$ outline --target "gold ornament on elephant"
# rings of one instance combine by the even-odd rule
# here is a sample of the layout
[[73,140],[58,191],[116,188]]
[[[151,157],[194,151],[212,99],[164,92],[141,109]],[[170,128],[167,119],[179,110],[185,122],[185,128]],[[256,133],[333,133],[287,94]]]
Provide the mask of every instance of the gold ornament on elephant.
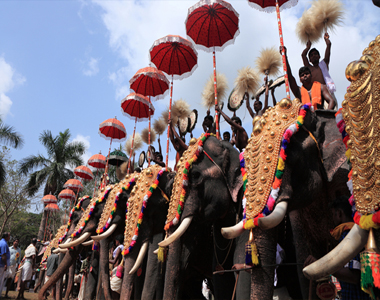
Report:
[[253,126],[253,132],[244,153],[245,167],[247,174],[247,182],[245,195],[246,199],[246,219],[252,219],[263,211],[269,197],[277,166],[280,147],[283,134],[286,129],[297,120],[299,110],[302,105],[298,99],[291,101],[288,99],[282,99],[279,104],[263,114],[261,118],[256,120]]
[[[124,249],[128,249],[130,245],[135,234],[135,231],[139,222],[139,217],[143,204],[144,198],[147,197],[147,194],[150,188],[154,183],[157,178],[158,173],[162,170],[162,167],[158,165],[152,165],[145,169],[135,178],[135,185],[132,190],[129,197],[128,202],[128,209],[126,217],[125,225],[124,240]],[[127,183],[125,181],[124,187]]]
[[198,145],[200,140],[204,137],[203,133],[198,139],[194,138],[191,139],[187,150],[183,154],[177,164],[177,172],[174,181],[171,198],[170,199],[168,213],[166,223],[170,223],[175,219],[179,203],[182,190],[183,180],[183,173],[185,169],[186,163],[190,161],[194,156],[198,149]]
[[350,161],[352,165],[352,174],[353,192],[356,203],[356,210],[362,214],[369,214],[379,209],[380,197],[380,121],[380,34],[363,52],[363,56],[357,61],[351,62],[346,69],[346,78],[352,82],[345,95],[345,99],[342,103],[342,115],[346,125],[346,130],[350,138],[347,142],[348,149],[350,150]]
[[44,262],[51,254],[51,250],[54,246],[54,248],[58,248],[58,243],[60,238],[63,237],[66,231],[67,225],[65,224],[58,229],[56,234],[52,241],[50,243],[46,248],[44,252],[43,258],[42,258],[41,262]]

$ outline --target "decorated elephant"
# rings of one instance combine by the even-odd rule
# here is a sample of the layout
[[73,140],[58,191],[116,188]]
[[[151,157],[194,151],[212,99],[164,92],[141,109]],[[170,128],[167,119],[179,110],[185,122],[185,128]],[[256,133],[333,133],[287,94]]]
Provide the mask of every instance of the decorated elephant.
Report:
[[[84,196],[79,199],[78,204],[74,206],[70,213],[68,223],[60,227],[57,232],[54,238],[46,248],[40,264],[45,264],[48,258],[51,254],[51,249],[56,247],[55,253],[59,253],[62,251],[58,247],[59,244],[68,242],[71,240],[70,236],[74,228],[78,223],[82,216],[83,211],[87,208],[91,201],[91,197],[87,196]],[[60,281],[56,290],[57,291],[57,295],[56,299],[62,299],[62,281]],[[44,271],[40,271],[39,283],[43,284]],[[63,250],[62,255],[67,252],[67,250]],[[70,291],[67,291],[67,298]],[[48,283],[43,285],[47,285],[52,286]],[[70,285],[69,281],[67,285],[68,286]]]
[[223,228],[222,233],[227,238],[236,238],[248,229],[251,234],[247,242],[249,263],[254,266],[251,274],[250,299],[272,299],[277,238],[284,235],[283,219],[286,215],[286,231],[292,238],[298,265],[298,276],[303,299],[309,296],[309,283],[302,273],[302,265],[309,254],[319,258],[326,253],[328,244],[334,242],[329,233],[331,226],[331,216],[328,203],[340,195],[347,195],[348,191],[343,179],[348,175],[348,167],[345,161],[345,151],[341,136],[337,128],[333,111],[318,110],[314,113],[309,110],[309,105],[302,105],[297,98],[293,101],[284,98],[278,105],[270,109],[260,118],[255,119],[253,132],[245,151],[240,158],[243,168],[245,190],[244,195],[245,206],[243,220],[233,227]]
[[340,269],[363,249],[367,242],[366,250],[361,253],[362,289],[371,294],[373,293],[373,287],[380,288],[380,278],[378,270],[379,255],[375,240],[380,243],[380,235],[377,229],[380,225],[379,198],[380,176],[379,172],[380,164],[378,160],[380,135],[378,128],[380,118],[379,111],[380,98],[379,94],[380,86],[380,34],[369,45],[363,52],[360,60],[352,62],[346,67],[346,77],[351,82],[342,105],[341,114],[337,114],[337,121],[347,146],[347,155],[352,167],[349,175],[347,184],[350,188],[352,195],[349,200],[353,208],[355,225],[341,243],[333,250],[316,262],[306,267],[303,271],[306,276],[311,279],[317,279],[335,272]]

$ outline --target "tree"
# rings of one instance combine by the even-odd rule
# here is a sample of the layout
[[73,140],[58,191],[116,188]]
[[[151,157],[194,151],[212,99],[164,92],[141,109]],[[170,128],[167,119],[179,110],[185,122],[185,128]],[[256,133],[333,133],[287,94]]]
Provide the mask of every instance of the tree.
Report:
[[[20,174],[29,174],[29,179],[27,185],[27,191],[30,197],[31,196],[35,195],[38,190],[44,186],[44,195],[51,194],[57,196],[62,189],[65,182],[69,179],[74,177],[74,173],[70,168],[74,169],[75,167],[83,164],[81,156],[85,151],[85,147],[83,143],[79,142],[69,142],[71,135],[68,128],[64,132],[60,132],[56,137],[53,137],[51,131],[46,130],[42,132],[39,138],[40,142],[46,149],[48,157],[46,158],[40,154],[36,155],[32,155],[23,159],[20,163]],[[38,236],[39,239],[43,239],[44,235],[44,230],[46,219],[46,212],[44,211],[39,229]]]
[[[8,145],[16,149],[20,148],[22,147],[24,142],[20,134],[15,131],[14,128],[3,123],[3,122],[0,118],[0,142],[6,145]],[[3,185],[6,179],[6,170],[3,159],[2,157],[0,160],[0,186]]]
[[15,160],[11,160],[10,152],[9,148],[3,146],[0,152],[0,159],[3,163],[5,174],[5,182],[0,187],[0,218],[1,222],[0,233],[2,233],[7,223],[13,216],[18,211],[27,209],[30,205],[30,200],[27,196],[25,192],[25,188],[26,176],[18,173],[17,170],[17,166],[18,162]]

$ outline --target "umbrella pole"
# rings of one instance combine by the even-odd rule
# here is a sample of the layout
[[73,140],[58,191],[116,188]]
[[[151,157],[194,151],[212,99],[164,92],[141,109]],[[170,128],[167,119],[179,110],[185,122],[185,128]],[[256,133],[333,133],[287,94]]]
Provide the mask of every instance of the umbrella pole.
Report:
[[[148,109],[149,113],[149,128],[148,143],[148,147],[150,146],[151,142],[151,115],[150,108]],[[150,165],[150,154],[148,157],[148,168]],[[151,104],[150,95],[149,97],[149,104]]]
[[[288,76],[287,71],[285,53],[283,49],[282,51],[282,57],[283,67],[285,75],[285,83],[287,98],[290,99],[290,94]],[[278,25],[280,41],[280,44],[283,48],[284,46],[283,35],[282,31],[282,27],[281,22],[279,5],[278,0],[276,0],[276,9]]]
[[[215,103],[215,107],[216,107],[218,103],[217,96],[217,86],[216,69],[216,61],[215,48],[214,46],[213,55],[213,65],[214,83],[214,87]],[[219,122],[218,118],[219,116],[215,108],[215,117],[216,131],[216,135],[218,139],[220,138],[219,129]]]
[[131,164],[131,160],[133,151],[134,141],[135,134],[136,128],[137,118],[136,116],[134,129],[133,133],[132,142],[130,153],[128,168],[128,170],[127,174],[131,173],[130,172]]
[[109,159],[111,148],[112,143],[112,139],[111,137],[109,151],[108,153],[105,169],[104,175],[102,181],[101,179],[100,189],[101,189],[106,186],[107,176],[108,171]]
[[168,168],[168,164],[169,146],[169,134],[170,126],[169,122],[171,119],[171,109],[172,103],[173,85],[173,74],[172,76],[171,84],[170,95],[169,109],[168,120],[167,136],[167,140],[166,157],[166,168]]

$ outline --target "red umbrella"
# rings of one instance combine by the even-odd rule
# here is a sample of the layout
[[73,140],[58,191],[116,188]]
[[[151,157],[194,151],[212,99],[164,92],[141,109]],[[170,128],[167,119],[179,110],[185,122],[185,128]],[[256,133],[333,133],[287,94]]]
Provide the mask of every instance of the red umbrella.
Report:
[[51,203],[57,203],[57,199],[54,195],[48,194],[50,195],[46,195],[42,198],[42,202],[43,201],[45,205]]
[[76,196],[74,192],[70,189],[65,189],[63,190],[59,193],[58,198],[62,199],[71,200],[75,198]]
[[135,124],[133,133],[132,142],[129,161],[129,165],[130,165],[132,154],[137,121],[145,120],[154,114],[154,108],[148,98],[140,94],[132,93],[122,99],[121,106],[123,113],[135,120]]
[[[121,141],[125,140],[127,133],[126,135],[126,130],[123,124],[119,121],[116,118],[108,119],[99,125],[99,134],[106,139],[110,139],[110,146],[108,154],[108,157],[111,150],[112,140],[116,139],[117,140]],[[107,176],[108,168],[108,159],[105,168],[104,179],[102,183],[101,184],[101,188],[105,185]]]
[[55,203],[49,203],[44,209],[44,210],[49,211],[58,211],[59,209],[58,205]]
[[83,189],[83,185],[82,184],[79,180],[75,179],[69,179],[64,185],[63,187],[66,188],[73,190],[74,192],[78,192],[82,190]]
[[[277,13],[277,17],[279,33],[280,41],[280,46],[284,46],[283,36],[282,29],[280,14],[280,10],[291,7],[297,4],[299,0],[248,0],[250,5],[255,8],[268,13],[276,11]],[[282,53],[283,67],[285,75],[285,83],[287,96],[290,100],[290,94],[288,78],[286,63],[285,54],[283,50]]]
[[135,75],[131,78],[129,82],[130,84],[130,88],[139,94],[146,96],[153,96],[151,97],[163,96],[169,88],[169,82],[164,73],[156,68],[152,67],[146,67],[137,71]]
[[84,166],[79,166],[74,169],[74,174],[81,178],[85,180],[91,180],[95,177],[94,176],[92,172],[88,167]]
[[[229,44],[233,43],[236,37],[239,33],[238,27],[239,19],[239,15],[228,2],[221,0],[202,0],[188,9],[188,15],[185,22],[187,35],[195,44],[204,50],[209,51],[213,51],[214,90],[215,96],[215,107],[217,104],[217,92],[216,69],[216,65],[215,50],[221,50]],[[216,133],[219,138],[219,128],[218,115],[215,111]]]
[[104,169],[106,165],[106,157],[100,153],[98,154],[92,155],[88,161],[88,165],[89,165],[95,168],[100,169]]
[[[191,42],[177,35],[168,35],[160,39],[156,40],[150,50],[150,60],[157,68],[171,76],[170,102],[169,103],[169,121],[171,118],[171,111],[173,91],[173,79],[182,79],[191,75],[197,66],[197,52]],[[169,125],[168,123],[167,139],[166,166],[168,166],[169,138]]]

